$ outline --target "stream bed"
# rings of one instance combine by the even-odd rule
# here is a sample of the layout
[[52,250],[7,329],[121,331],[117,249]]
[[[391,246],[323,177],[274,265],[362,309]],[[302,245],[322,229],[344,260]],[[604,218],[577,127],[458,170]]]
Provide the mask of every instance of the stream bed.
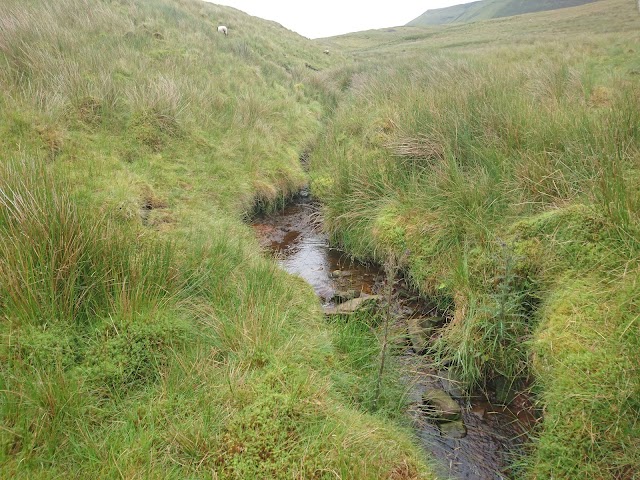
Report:
[[[417,436],[428,457],[436,461],[436,470],[445,478],[481,480],[509,479],[509,457],[517,454],[527,440],[527,434],[535,422],[527,399],[518,398],[508,407],[494,406],[484,394],[469,399],[457,398],[465,431],[448,433],[426,417],[422,409],[423,394],[428,391],[447,389],[447,372],[434,371],[426,359],[416,355],[408,344],[399,358],[408,390],[409,413]],[[378,294],[383,281],[383,270],[379,267],[358,263],[342,252],[330,247],[327,235],[321,231],[315,207],[308,197],[300,196],[277,214],[257,218],[251,223],[262,246],[273,254],[283,269],[304,279],[311,285],[325,307],[332,307],[336,293],[353,290],[367,294]],[[403,312],[398,320],[417,314],[420,309],[429,310],[429,306],[410,301],[402,302],[397,310]]]

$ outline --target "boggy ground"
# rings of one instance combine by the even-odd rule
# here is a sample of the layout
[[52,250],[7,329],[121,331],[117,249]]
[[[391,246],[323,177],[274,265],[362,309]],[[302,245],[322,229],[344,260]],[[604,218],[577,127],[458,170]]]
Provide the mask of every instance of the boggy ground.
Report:
[[368,32],[326,40],[335,47],[342,45],[362,61],[352,79],[350,93],[340,105],[311,158],[312,191],[322,200],[324,221],[333,241],[360,258],[401,261],[413,284],[452,318],[434,348],[437,361],[451,366],[470,389],[500,382],[522,390],[533,376],[533,390],[544,413],[533,448],[518,475],[525,478],[633,478],[640,469],[638,417],[640,413],[639,335],[640,219],[640,117],[638,63],[640,17],[633,2],[608,0],[562,11],[447,27]]
[[[502,479],[509,474],[510,463],[524,453],[523,447],[536,420],[533,406],[525,395],[498,400],[494,392],[474,392],[467,397],[447,369],[435,370],[429,355],[422,355],[430,348],[428,343],[421,347],[412,344],[406,327],[411,318],[433,318],[437,313],[433,306],[418,298],[403,279],[387,279],[384,269],[374,264],[366,265],[355,261],[344,252],[331,248],[318,217],[319,205],[311,200],[305,190],[305,195],[295,197],[285,206],[269,215],[261,215],[252,220],[252,226],[264,248],[273,255],[284,270],[302,278],[312,286],[329,315],[326,319],[335,331],[347,329],[350,323],[372,322],[365,317],[379,318],[384,307],[365,308],[363,312],[334,316],[335,299],[353,291],[357,295],[385,294],[385,282],[390,281],[394,284],[389,298],[384,298],[381,302],[392,301],[388,312],[393,316],[390,357],[386,367],[394,373],[385,375],[398,383],[396,388],[405,389],[406,404],[400,408],[408,415],[423,448],[429,457],[437,460],[434,468],[446,478],[471,479]],[[462,407],[463,426],[455,422],[456,432],[447,433],[446,426],[441,428],[424,414],[422,394],[434,391],[445,392],[454,396]],[[380,359],[376,355],[368,368],[376,366]],[[373,335],[371,348],[375,351],[378,341]],[[438,328],[424,334],[437,336]],[[507,401],[508,405],[501,407],[496,404]]]

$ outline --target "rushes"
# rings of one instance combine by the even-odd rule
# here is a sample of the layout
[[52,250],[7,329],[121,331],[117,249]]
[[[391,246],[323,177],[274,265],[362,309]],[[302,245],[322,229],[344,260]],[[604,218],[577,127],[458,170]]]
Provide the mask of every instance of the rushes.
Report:
[[146,305],[154,304],[164,296],[172,282],[170,252],[163,247],[155,251],[126,247],[125,237],[104,218],[89,218],[83,215],[71,199],[39,162],[24,161],[20,163],[9,163],[0,167],[0,239],[0,290],[13,317],[23,322],[57,322],[81,324],[116,308],[127,316],[135,315]]

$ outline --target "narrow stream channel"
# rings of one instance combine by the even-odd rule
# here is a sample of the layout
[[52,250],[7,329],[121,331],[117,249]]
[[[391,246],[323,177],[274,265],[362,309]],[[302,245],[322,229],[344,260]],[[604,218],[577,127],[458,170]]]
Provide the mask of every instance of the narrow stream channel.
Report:
[[[535,419],[525,409],[518,412],[492,405],[484,396],[473,397],[470,402],[459,398],[455,399],[461,407],[464,430],[448,434],[426,418],[421,408],[423,395],[427,390],[446,389],[446,372],[434,372],[422,357],[413,353],[409,345],[399,359],[402,363],[408,388],[409,410],[417,435],[428,457],[436,459],[438,472],[445,478],[487,480],[510,478],[508,473],[510,456],[517,454],[524,444]],[[382,270],[378,267],[365,265],[352,261],[344,253],[330,247],[326,234],[322,233],[316,221],[316,210],[309,198],[299,197],[278,214],[255,219],[253,227],[263,247],[271,251],[283,269],[304,279],[313,287],[324,306],[333,305],[332,299],[337,291],[354,290],[372,295],[382,283]],[[413,310],[429,307],[407,302],[400,309],[410,316]]]

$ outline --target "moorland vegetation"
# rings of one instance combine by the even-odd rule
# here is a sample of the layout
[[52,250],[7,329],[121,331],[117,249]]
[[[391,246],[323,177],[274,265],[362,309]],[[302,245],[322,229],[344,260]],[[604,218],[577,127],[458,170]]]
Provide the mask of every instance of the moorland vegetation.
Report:
[[[0,477],[21,478],[434,478],[403,417],[403,397],[390,367],[378,393],[378,317],[362,316],[351,322],[326,322],[311,288],[264,256],[245,220],[257,211],[273,209],[310,181],[331,238],[357,257],[387,263],[402,259],[407,279],[450,319],[429,353],[435,361],[452,366],[470,391],[501,383],[508,392],[530,391],[544,414],[517,475],[522,478],[634,478],[640,467],[639,277],[640,241],[640,19],[631,0],[603,0],[575,8],[471,24],[368,32],[312,42],[277,25],[228,8],[192,0],[6,1],[0,5],[0,422]],[[229,26],[228,38],[215,32],[220,23]],[[300,165],[300,156],[310,159],[308,173]]]
[[633,2],[611,0],[545,13],[449,27],[359,33],[327,40],[335,47],[342,45],[359,58],[361,67],[314,153],[313,190],[323,200],[325,225],[337,242],[356,255],[384,262],[386,258],[406,258],[404,267],[417,289],[447,312],[449,321],[431,349],[436,361],[453,367],[469,388],[532,389],[544,414],[522,475],[532,478],[634,478],[639,468],[640,361],[639,308],[640,281],[640,62],[640,17]]
[[453,23],[465,23],[512,16],[571,7],[591,2],[597,0],[540,0],[533,2],[526,0],[482,0],[448,7],[428,10],[418,17],[408,23],[407,26],[422,26],[439,25]]
[[[328,57],[311,42],[279,26],[230,9],[192,0],[90,1],[86,0],[36,1],[11,0],[0,3],[0,478],[337,478],[385,478],[406,472],[429,479],[430,474],[404,427],[390,420],[400,412],[395,396],[374,411],[356,393],[369,372],[355,361],[365,349],[341,347],[340,338],[322,319],[319,305],[310,288],[263,256],[249,226],[242,222],[256,210],[269,207],[308,182],[298,159],[308,148],[341,85],[320,89],[322,76],[304,64],[320,69],[340,60],[338,53]],[[215,32],[219,22],[229,26],[228,38]]]

